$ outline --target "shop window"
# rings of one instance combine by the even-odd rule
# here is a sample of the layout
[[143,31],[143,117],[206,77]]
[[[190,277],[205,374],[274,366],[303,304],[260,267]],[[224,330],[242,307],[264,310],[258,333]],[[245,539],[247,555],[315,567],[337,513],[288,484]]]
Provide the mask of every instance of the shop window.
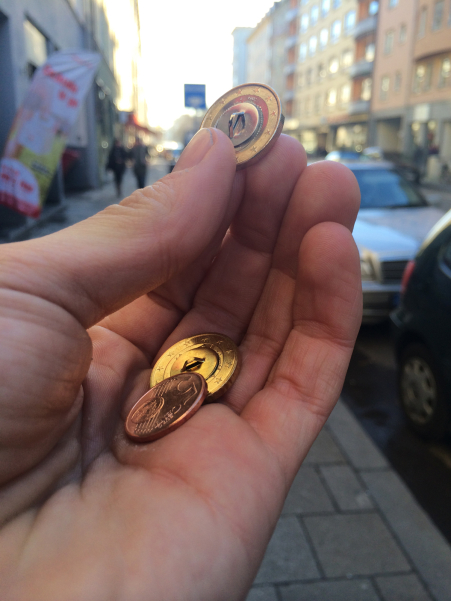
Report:
[[365,51],[365,60],[369,62],[373,62],[375,58],[375,43],[371,43],[366,46]]
[[444,0],[437,0],[435,3],[433,17],[432,28],[433,30],[437,30],[441,28],[442,26],[443,17],[444,13]]
[[329,33],[327,28],[323,28],[320,32],[319,39],[319,45],[321,50],[324,49],[327,45],[328,41]]
[[351,88],[350,84],[346,84],[342,86],[340,94],[340,99],[343,104],[347,103],[350,101],[351,95]]
[[329,13],[331,5],[331,0],[322,0],[321,5],[321,16],[324,18]]
[[318,41],[317,36],[311,36],[309,40],[309,56],[313,56],[316,54]]
[[420,39],[424,37],[425,36],[427,19],[427,7],[422,7],[420,12],[418,30],[418,38]]
[[340,38],[342,25],[341,20],[336,20],[332,23],[331,28],[331,43],[336,43],[339,39]]
[[372,87],[372,79],[370,78],[366,78],[362,81],[361,88],[361,94],[360,96],[362,101],[368,101],[371,99]]
[[394,38],[394,30],[390,30],[386,32],[384,42],[384,54],[386,55],[391,54],[393,50]]
[[348,34],[351,32],[355,25],[356,21],[356,12],[355,10],[351,10],[346,13],[344,20],[344,25],[345,33]]
[[379,2],[376,0],[374,0],[370,2],[369,7],[369,15],[372,16],[377,14],[379,10]]
[[353,51],[348,49],[348,50],[343,51],[342,56],[342,66],[344,67],[348,67],[352,65],[354,60],[354,55]]
[[439,78],[439,87],[444,87],[449,81],[449,80],[451,73],[451,62],[450,58],[446,58],[441,61],[440,73]]
[[337,57],[332,57],[329,62],[329,71],[331,74],[335,74],[338,72],[339,68],[339,62]]
[[307,14],[303,14],[301,18],[300,25],[301,25],[300,28],[301,32],[304,33],[308,30],[309,22],[309,15]]
[[402,75],[400,71],[398,71],[395,73],[394,84],[394,92],[399,92],[401,88],[402,80]]
[[305,43],[301,43],[299,49],[299,59],[301,63],[305,62],[307,55],[307,44]]
[[407,36],[407,28],[405,24],[401,24],[399,34],[399,43],[401,44],[405,43]]
[[312,26],[316,25],[317,21],[318,23],[319,15],[319,9],[318,5],[313,5],[310,12],[310,21]]

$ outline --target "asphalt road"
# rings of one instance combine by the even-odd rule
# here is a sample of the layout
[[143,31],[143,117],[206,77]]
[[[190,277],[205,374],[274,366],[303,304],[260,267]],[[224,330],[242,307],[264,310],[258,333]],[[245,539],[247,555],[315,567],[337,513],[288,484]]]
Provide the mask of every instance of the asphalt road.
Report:
[[451,544],[451,435],[441,444],[425,442],[407,428],[397,399],[396,368],[393,346],[391,341],[389,324],[378,326],[362,326],[348,371],[342,395],[344,401],[410,489],[418,501]]

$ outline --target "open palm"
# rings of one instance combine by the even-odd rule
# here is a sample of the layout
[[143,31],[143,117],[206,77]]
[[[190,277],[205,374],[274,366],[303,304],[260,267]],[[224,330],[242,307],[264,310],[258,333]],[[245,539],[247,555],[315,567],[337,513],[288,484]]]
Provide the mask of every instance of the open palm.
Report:
[[[39,240],[4,246],[0,253],[0,311],[2,372],[0,378],[0,519],[0,599],[57,601],[243,600],[254,577],[296,471],[338,398],[361,319],[360,260],[350,232],[358,209],[359,191],[352,174],[338,164],[321,163],[305,168],[305,153],[296,141],[283,135],[267,158],[237,175],[232,144],[221,132],[205,130],[195,137],[171,175],[76,226]],[[227,334],[240,346],[242,373],[221,402],[203,406],[190,421],[166,437],[147,445],[133,444],[124,434],[124,420],[133,403],[147,390],[152,363],[166,348],[186,336],[207,332]]]

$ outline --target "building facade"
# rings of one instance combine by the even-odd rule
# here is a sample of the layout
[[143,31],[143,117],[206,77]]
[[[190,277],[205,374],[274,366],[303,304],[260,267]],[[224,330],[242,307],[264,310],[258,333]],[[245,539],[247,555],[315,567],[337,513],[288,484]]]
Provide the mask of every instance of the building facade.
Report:
[[[0,0],[0,101],[2,108],[2,118],[0,122],[0,150],[4,146],[15,115],[25,95],[34,71],[44,63],[49,55],[58,50],[75,49],[93,50],[100,54],[101,62],[95,82],[88,96],[69,139],[66,153],[73,159],[62,162],[71,168],[64,175],[66,185],[72,188],[99,187],[105,176],[105,167],[112,139],[118,131],[118,110],[126,110],[138,113],[146,125],[146,109],[138,77],[140,55],[139,16],[137,0],[124,0],[119,4],[113,0]],[[22,224],[25,218],[5,207],[0,207],[0,225],[8,227]],[[61,201],[61,183],[63,175],[60,171],[51,189],[47,203]]]
[[247,50],[247,39],[253,30],[253,28],[247,27],[238,27],[233,30],[232,34],[234,42],[233,43],[233,88],[247,82],[247,65],[248,61]]

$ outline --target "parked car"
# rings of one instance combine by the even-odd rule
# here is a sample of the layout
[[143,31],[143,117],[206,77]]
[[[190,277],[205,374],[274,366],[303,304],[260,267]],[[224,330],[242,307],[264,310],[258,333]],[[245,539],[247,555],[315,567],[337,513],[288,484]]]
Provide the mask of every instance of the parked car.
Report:
[[373,323],[387,320],[391,311],[398,305],[402,276],[407,262],[413,258],[430,229],[443,216],[443,210],[430,206],[415,185],[408,181],[398,172],[393,164],[381,161],[373,162],[344,162],[352,170],[358,181],[361,193],[361,207],[358,215],[353,234],[360,253],[363,296],[363,323]]
[[419,184],[421,180],[421,171],[414,161],[398,152],[390,151],[385,151],[379,147],[367,147],[362,152],[362,158],[374,160],[383,160],[391,162],[395,165],[397,169],[406,179],[415,183]]
[[411,428],[424,437],[437,440],[441,439],[449,429],[451,421],[451,210],[435,226],[424,242],[414,260],[409,263],[404,273],[401,305],[391,314],[398,366],[398,387],[401,406]]

